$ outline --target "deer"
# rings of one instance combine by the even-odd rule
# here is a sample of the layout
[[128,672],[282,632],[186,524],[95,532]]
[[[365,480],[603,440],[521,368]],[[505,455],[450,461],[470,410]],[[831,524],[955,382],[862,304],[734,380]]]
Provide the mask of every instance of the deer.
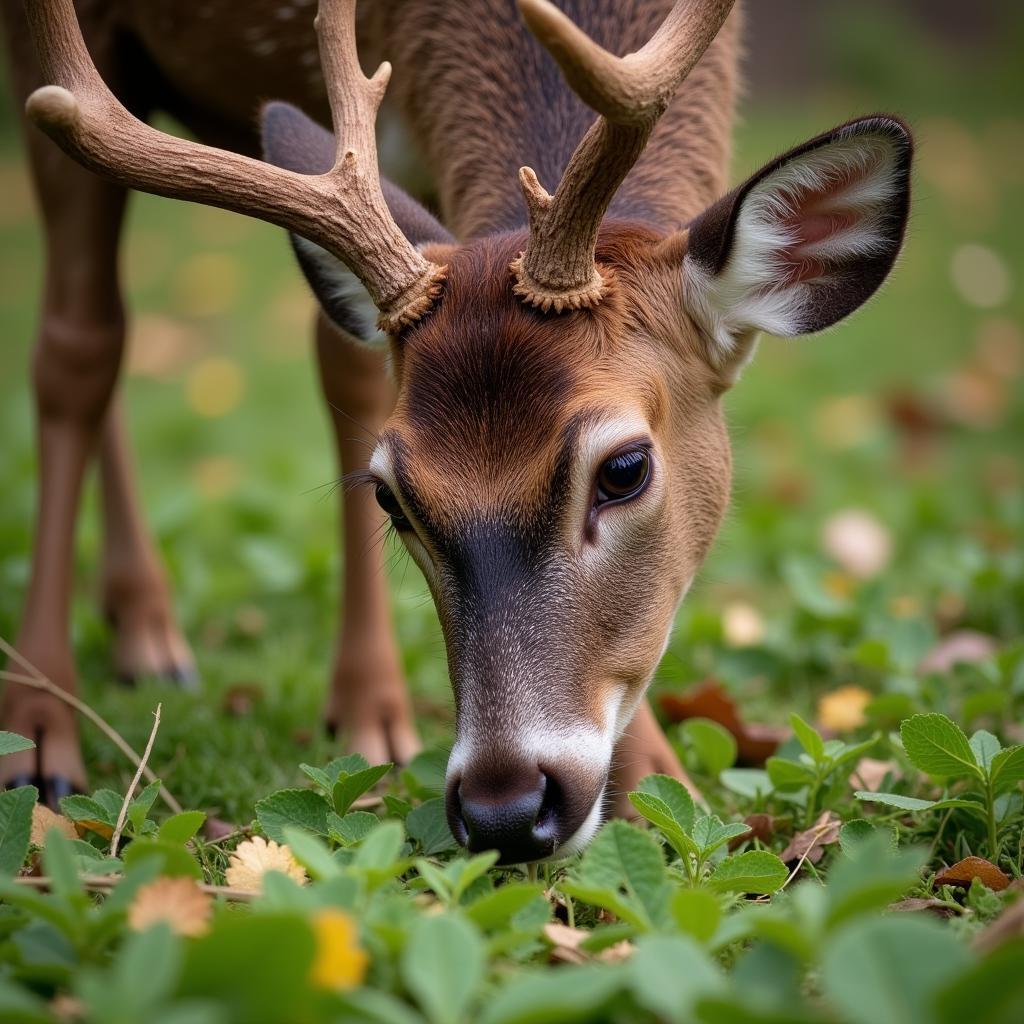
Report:
[[[786,337],[820,333],[848,316],[880,288],[900,251],[909,213],[912,133],[898,117],[879,113],[850,120],[787,151],[730,191],[726,178],[738,81],[740,13],[729,0],[464,0],[319,1],[315,22],[322,75],[299,72],[314,66],[310,0],[239,4],[206,0],[185,16],[160,3],[32,0],[21,10],[4,0],[49,248],[34,376],[42,469],[33,568],[18,648],[67,689],[76,686],[67,630],[72,532],[83,470],[95,451],[101,463],[116,653],[121,671],[190,675],[193,660],[172,619],[166,584],[139,518],[114,390],[125,327],[114,262],[127,189],[233,210],[284,228],[319,306],[315,346],[343,469],[352,485],[345,497],[344,611],[327,715],[370,760],[407,760],[419,742],[398,672],[380,565],[365,543],[382,516],[422,572],[441,622],[454,698],[455,734],[444,785],[451,833],[470,851],[498,849],[501,864],[567,857],[584,848],[638,778],[652,772],[687,777],[645,697],[679,607],[709,549],[730,499],[731,455],[722,402],[766,333]],[[59,704],[7,687],[5,725],[40,739],[42,757],[19,764],[14,783],[33,777],[50,799],[85,783],[73,721]],[[437,188],[437,216],[379,173],[374,125],[393,65],[364,74],[359,53],[394,60],[394,98]],[[158,106],[180,117],[198,141],[159,133],[146,120]],[[348,445],[350,416],[377,431],[370,459]]]

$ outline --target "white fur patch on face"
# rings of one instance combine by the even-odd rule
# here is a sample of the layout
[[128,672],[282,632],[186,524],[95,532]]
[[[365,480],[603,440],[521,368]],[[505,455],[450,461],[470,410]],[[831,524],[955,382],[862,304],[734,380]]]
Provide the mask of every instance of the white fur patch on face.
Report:
[[383,347],[387,345],[387,335],[376,328],[378,312],[368,293],[359,280],[343,263],[323,248],[297,236],[292,236],[307,266],[307,273],[315,277],[318,285],[318,292],[327,315],[339,326],[349,331],[365,343],[374,347]]
[[889,205],[900,190],[898,155],[890,141],[880,136],[860,135],[828,143],[788,161],[755,184],[741,202],[728,259],[721,271],[715,275],[687,254],[684,264],[687,307],[712,342],[723,361],[734,355],[741,342],[760,331],[791,337],[807,332],[806,310],[812,299],[812,284],[826,282],[831,271],[848,259],[885,253],[896,244],[883,228]]

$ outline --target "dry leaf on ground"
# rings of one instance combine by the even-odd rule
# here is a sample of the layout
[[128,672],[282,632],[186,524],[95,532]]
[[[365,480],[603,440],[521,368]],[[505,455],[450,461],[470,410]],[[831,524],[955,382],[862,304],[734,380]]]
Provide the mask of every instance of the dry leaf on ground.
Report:
[[57,828],[66,838],[77,839],[78,835],[73,822],[65,816],[56,813],[43,804],[37,803],[33,806],[30,842],[36,846],[43,846],[47,832],[52,828]]
[[825,811],[811,827],[795,834],[784,851],[780,856],[783,861],[789,863],[804,858],[815,865],[823,855],[825,846],[837,842],[842,821],[833,811]]
[[995,891],[1002,891],[1010,885],[1010,879],[1000,868],[981,857],[969,856],[938,873],[934,880],[936,885],[952,885],[968,888],[975,877],[985,885]]
[[668,693],[660,695],[659,703],[667,718],[674,723],[691,718],[709,718],[726,728],[736,739],[739,763],[747,765],[762,765],[767,758],[774,754],[780,743],[789,736],[789,730],[773,726],[745,723],[741,718],[733,699],[716,680],[710,679],[680,694]]

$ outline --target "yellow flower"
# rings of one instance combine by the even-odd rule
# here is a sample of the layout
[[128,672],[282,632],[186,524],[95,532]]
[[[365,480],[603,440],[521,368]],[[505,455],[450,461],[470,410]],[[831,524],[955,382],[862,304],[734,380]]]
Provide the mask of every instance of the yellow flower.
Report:
[[225,874],[227,884],[234,888],[256,893],[262,891],[262,878],[265,873],[272,870],[285,874],[300,884],[307,884],[308,877],[304,869],[295,859],[289,847],[259,836],[254,837],[239,844],[229,859],[229,866]]
[[212,900],[193,879],[182,877],[162,877],[139,888],[128,911],[128,921],[133,930],[142,931],[159,922],[165,923],[177,934],[187,936],[199,936],[207,931],[212,910]]
[[341,911],[330,907],[317,911],[312,920],[317,946],[316,954],[311,973],[311,981],[315,986],[335,990],[343,990],[357,987],[365,976],[369,961],[368,955],[358,944],[358,930],[353,918]]
[[825,694],[818,701],[818,718],[822,727],[840,733],[853,731],[866,723],[865,708],[872,698],[872,694],[863,688],[855,685],[847,685]]

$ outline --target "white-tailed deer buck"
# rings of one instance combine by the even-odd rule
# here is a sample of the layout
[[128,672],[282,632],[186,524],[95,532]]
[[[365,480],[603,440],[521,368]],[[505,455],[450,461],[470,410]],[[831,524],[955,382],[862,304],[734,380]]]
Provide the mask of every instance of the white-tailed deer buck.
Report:
[[[457,712],[457,738],[448,769],[447,802],[452,832],[471,849],[497,848],[508,862],[579,850],[597,829],[615,751],[623,788],[650,770],[681,771],[643,699],[681,601],[711,542],[729,498],[731,460],[720,403],[764,331],[787,336],[821,331],[851,313],[881,285],[900,248],[909,206],[910,133],[898,119],[880,114],[849,122],[783,155],[723,197],[736,79],[738,21],[730,0],[560,0],[565,13],[546,0],[375,0],[356,7],[355,0],[321,0],[317,20],[322,81],[314,72],[311,0],[80,1],[4,0],[27,117],[98,178],[81,172],[36,131],[28,139],[48,235],[47,280],[35,374],[41,455],[41,489],[33,574],[19,641],[21,651],[69,689],[75,681],[67,634],[72,533],[82,472],[92,451],[100,452],[106,509],[108,598],[121,672],[190,671],[190,656],[173,623],[162,575],[136,514],[118,418],[111,405],[124,329],[114,261],[126,187],[227,208],[284,226],[322,309],[317,350],[345,469],[359,466],[343,416],[383,423],[372,458],[346,503],[345,612],[328,715],[370,759],[407,758],[417,744],[394,655],[379,564],[366,554],[372,493],[430,584],[444,632]],[[365,77],[356,58],[359,42],[395,61],[395,96],[438,186],[440,222],[378,174],[373,125],[391,67]],[[5,726],[41,738],[40,762],[17,769],[39,778],[50,798],[84,781],[73,723],[57,703],[8,687]],[[144,119],[157,107],[167,109],[219,150],[152,130]],[[334,136],[287,102],[263,107],[263,162],[236,152],[255,149],[255,102],[275,97],[333,120]],[[380,358],[354,339],[378,345],[389,354],[397,398],[392,409]]]

